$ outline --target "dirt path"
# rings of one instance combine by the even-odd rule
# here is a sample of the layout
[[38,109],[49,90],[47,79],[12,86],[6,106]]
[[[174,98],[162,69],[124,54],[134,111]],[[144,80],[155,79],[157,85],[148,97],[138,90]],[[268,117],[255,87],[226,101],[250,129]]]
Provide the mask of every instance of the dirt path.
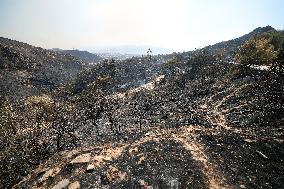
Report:
[[204,149],[203,145],[196,140],[196,136],[194,136],[194,132],[192,132],[193,128],[184,128],[182,132],[180,132],[184,134],[180,135],[174,134],[173,136],[174,140],[178,142],[187,150],[192,154],[192,158],[196,161],[200,163],[202,171],[207,178],[208,183],[210,189],[221,189],[232,188],[227,184],[225,179],[222,175],[218,170],[217,165],[212,164],[209,160],[204,150]]
[[201,171],[206,177],[207,181],[206,181],[210,189],[228,189],[233,188],[227,182],[222,173],[218,170],[218,166],[211,162],[210,161],[204,149],[204,145],[197,141],[197,137],[194,131],[200,127],[192,126],[181,128],[178,132],[174,129],[160,129],[148,132],[145,136],[138,141],[130,145],[128,145],[131,150],[135,150],[140,145],[148,141],[154,141],[158,142],[163,140],[172,139],[182,146],[185,150],[189,151],[192,156],[192,159],[197,162],[200,166]]

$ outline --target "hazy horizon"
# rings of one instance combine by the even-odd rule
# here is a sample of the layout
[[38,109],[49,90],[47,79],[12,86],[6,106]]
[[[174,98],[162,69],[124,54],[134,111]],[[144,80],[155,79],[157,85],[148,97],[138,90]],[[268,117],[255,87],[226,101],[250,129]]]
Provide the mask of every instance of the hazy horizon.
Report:
[[176,0],[118,0],[97,0],[93,1],[89,0],[83,0],[79,1],[73,0],[25,0],[21,1],[13,0],[0,0],[0,36],[9,38],[45,48],[77,49],[93,51],[101,49],[108,49],[122,47],[158,47],[162,50],[177,51],[186,51],[238,37],[247,33],[258,27],[263,27],[269,25],[277,29],[284,29],[284,13],[282,9],[284,2],[280,0],[253,0],[248,2],[244,0],[234,1],[216,0],[218,1]]

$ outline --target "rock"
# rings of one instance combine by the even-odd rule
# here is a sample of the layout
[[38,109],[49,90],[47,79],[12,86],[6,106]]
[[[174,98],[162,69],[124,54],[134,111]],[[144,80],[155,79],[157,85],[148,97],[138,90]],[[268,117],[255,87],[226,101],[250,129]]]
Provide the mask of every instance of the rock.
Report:
[[111,157],[107,156],[103,158],[105,159],[103,160],[107,161],[111,161],[113,159]]
[[98,155],[93,158],[94,161],[93,165],[96,167],[100,167],[100,165],[106,161],[111,161],[112,159],[112,157],[106,156]]
[[124,142],[128,141],[128,137],[126,136],[123,137]]
[[138,164],[140,164],[145,160],[145,156],[143,156],[139,158]]
[[142,187],[143,187],[147,184],[144,180],[140,179],[139,181],[138,179],[138,184]]
[[76,181],[72,183],[68,186],[68,189],[76,189],[80,188],[80,183],[77,181]]
[[47,180],[48,177],[53,177],[59,173],[61,169],[59,167],[55,167],[55,168],[50,169],[43,174],[43,175],[39,180],[39,182],[43,182],[43,181]]
[[78,156],[70,162],[71,164],[78,163],[88,163],[90,161],[91,157],[91,153],[85,153],[87,154],[83,154]]
[[136,148],[132,148],[128,150],[128,154],[129,156],[133,156],[134,154],[138,152],[138,147],[134,147]]
[[89,173],[93,172],[95,168],[95,165],[93,164],[89,164],[87,167],[86,172]]
[[113,166],[109,166],[108,170],[107,171],[104,176],[105,176],[105,179],[106,177],[108,183],[115,182],[117,180],[121,181],[121,180],[125,179],[126,175],[126,173],[123,173],[117,169],[117,168]]
[[250,143],[255,142],[255,140],[249,139],[244,139],[245,142]]
[[63,180],[57,183],[52,189],[62,189],[68,186],[70,182],[69,179],[63,179]]

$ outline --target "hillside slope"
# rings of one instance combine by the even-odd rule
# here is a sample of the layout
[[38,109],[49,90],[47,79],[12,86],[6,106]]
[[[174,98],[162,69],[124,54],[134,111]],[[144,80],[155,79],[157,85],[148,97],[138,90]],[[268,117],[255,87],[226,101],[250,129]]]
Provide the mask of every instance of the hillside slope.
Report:
[[73,80],[82,69],[82,62],[71,55],[66,55],[36,47],[20,42],[4,38],[0,38],[0,89],[1,95],[8,96],[15,98],[20,98],[32,95],[37,95],[43,93],[50,93],[60,87],[66,86],[69,82]]
[[[255,86],[253,79],[245,78],[234,80],[227,79],[221,82],[228,70],[227,64],[209,64],[204,67],[210,77],[202,81],[203,71],[194,78],[187,78],[191,73],[179,74],[169,78],[161,76],[152,82],[140,87],[132,89],[123,93],[115,93],[99,98],[99,102],[90,100],[82,104],[82,111],[86,113],[80,120],[84,122],[83,126],[78,130],[79,140],[84,147],[56,154],[46,162],[38,166],[28,177],[13,188],[31,187],[48,188],[78,185],[82,188],[136,188],[149,186],[163,188],[169,188],[176,183],[182,188],[281,188],[284,183],[281,175],[283,171],[283,115],[273,115],[278,120],[273,120],[265,116],[258,117],[269,119],[268,123],[261,125],[254,117],[259,115],[259,112],[252,112],[258,103],[254,95],[262,95],[261,91],[256,90],[253,94],[249,94],[242,100],[237,100],[248,92],[248,85]],[[258,108],[262,115],[270,112],[264,106]],[[182,76],[182,86],[177,85]],[[230,120],[231,119],[239,120],[241,124]],[[244,100],[253,103],[245,105]],[[233,105],[230,101],[235,101]],[[246,112],[251,112],[249,116]]]
[[4,104],[0,109],[6,111],[0,112],[0,118],[5,118],[1,130],[0,173],[0,188],[106,188],[163,188],[172,188],[176,186],[183,188],[280,188],[284,185],[283,175],[284,169],[283,125],[284,127],[283,102],[283,75],[278,75],[271,70],[264,70],[248,67],[245,73],[234,72],[240,65],[229,65],[226,59],[219,59],[206,48],[199,50],[159,57],[135,57],[121,61],[106,61],[91,67],[87,67],[64,87],[64,99],[56,96],[30,96],[18,104]]
[[230,41],[225,41],[206,47],[209,51],[217,52],[220,51],[225,53],[225,57],[230,58],[232,58],[238,47],[245,43],[248,40],[252,37],[263,33],[272,31],[276,31],[273,27],[269,26],[265,26],[267,27],[259,27],[255,29],[251,32],[235,39],[229,40]]

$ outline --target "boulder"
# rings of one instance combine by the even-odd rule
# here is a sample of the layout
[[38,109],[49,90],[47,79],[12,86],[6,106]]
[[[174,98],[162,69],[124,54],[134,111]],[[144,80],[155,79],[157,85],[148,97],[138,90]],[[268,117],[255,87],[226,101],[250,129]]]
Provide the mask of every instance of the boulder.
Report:
[[80,163],[88,163],[91,159],[91,153],[85,153],[87,154],[82,154],[78,156],[70,162],[71,164]]

